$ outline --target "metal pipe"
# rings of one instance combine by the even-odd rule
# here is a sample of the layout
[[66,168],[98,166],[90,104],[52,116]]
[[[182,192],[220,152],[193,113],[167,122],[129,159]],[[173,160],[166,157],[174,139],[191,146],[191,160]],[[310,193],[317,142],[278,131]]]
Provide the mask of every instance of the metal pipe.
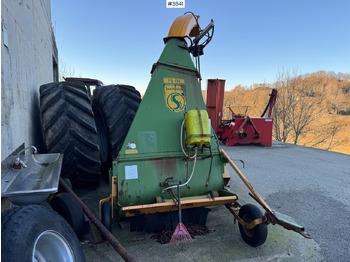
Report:
[[32,148],[33,150],[33,154],[37,154],[37,148],[34,146],[29,146],[19,151],[16,158],[16,161],[19,161],[20,159],[20,154],[24,152],[28,149]]
[[213,28],[214,28],[214,22],[212,19],[211,21],[206,28],[199,33],[195,38],[193,41],[195,44],[198,44],[199,42],[205,35],[206,34]]
[[132,262],[136,261],[134,257],[132,257],[130,253],[127,252],[127,251],[111,233],[93,213],[86,205],[74,192],[64,181],[61,177],[60,179],[60,183],[66,191],[74,196],[82,207],[84,213],[97,228],[101,233],[102,235],[111,245],[119,254],[124,260],[124,261],[128,261]]

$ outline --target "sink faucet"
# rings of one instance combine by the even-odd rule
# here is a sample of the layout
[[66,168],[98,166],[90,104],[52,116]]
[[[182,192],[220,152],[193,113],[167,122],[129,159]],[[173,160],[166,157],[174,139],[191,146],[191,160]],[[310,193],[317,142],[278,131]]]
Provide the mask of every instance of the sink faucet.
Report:
[[33,150],[33,154],[37,154],[37,148],[34,146],[29,146],[19,151],[17,155],[15,163],[13,164],[13,168],[16,169],[26,168],[28,166],[21,160],[20,159],[20,154],[27,150],[28,149],[32,148]]

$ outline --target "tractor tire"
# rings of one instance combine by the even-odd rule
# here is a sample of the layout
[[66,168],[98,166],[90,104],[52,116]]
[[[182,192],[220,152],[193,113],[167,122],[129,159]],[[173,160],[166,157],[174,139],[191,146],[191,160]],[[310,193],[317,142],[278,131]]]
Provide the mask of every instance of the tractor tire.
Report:
[[46,149],[48,153],[64,153],[61,176],[69,178],[74,188],[92,187],[96,187],[101,173],[100,163],[99,148],[95,123],[90,100],[86,92],[86,88],[83,83],[75,82],[56,82],[40,86],[40,107],[43,130]]
[[117,157],[134,118],[141,101],[140,93],[133,86],[121,85],[111,85],[107,86],[99,86],[94,90],[92,104],[92,108],[95,116],[95,120],[97,129],[100,148],[100,155],[102,174],[107,181],[108,179],[108,170],[112,167],[112,163]]
[[78,201],[74,196],[69,193],[60,193],[55,196],[50,202],[52,209],[62,216],[70,225],[79,239],[83,237],[84,233],[84,227],[85,223],[83,210]]
[[[239,225],[239,229],[242,237],[244,241],[248,244],[253,247],[256,247],[261,245],[264,244],[267,238],[268,231],[267,228],[267,224],[263,223],[262,224],[258,224],[258,225],[251,229],[244,228],[240,223]],[[248,224],[256,219],[264,216],[258,207],[252,204],[246,204],[241,207],[239,211],[239,217]]]
[[80,244],[74,232],[67,222],[58,214],[50,208],[37,205],[28,205],[4,211],[1,215],[1,260],[9,262],[38,261],[54,261],[61,262],[65,261],[70,262],[84,262],[85,258]]

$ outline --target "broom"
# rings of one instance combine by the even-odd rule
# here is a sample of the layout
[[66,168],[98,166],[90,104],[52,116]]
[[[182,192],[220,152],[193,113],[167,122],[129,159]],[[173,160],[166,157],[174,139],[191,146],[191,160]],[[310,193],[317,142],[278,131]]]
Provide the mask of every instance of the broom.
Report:
[[178,194],[178,200],[179,218],[179,222],[173,234],[169,243],[169,245],[185,244],[186,243],[192,242],[194,241],[191,236],[187,230],[185,226],[182,222],[181,210],[180,195],[180,188],[178,184],[177,188]]

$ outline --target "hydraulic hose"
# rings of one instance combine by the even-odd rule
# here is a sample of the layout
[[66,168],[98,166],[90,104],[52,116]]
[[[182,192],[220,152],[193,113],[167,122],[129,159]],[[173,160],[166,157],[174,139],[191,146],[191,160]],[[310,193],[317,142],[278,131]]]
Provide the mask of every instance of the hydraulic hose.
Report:
[[178,185],[170,186],[162,190],[163,194],[167,189],[177,188],[177,186],[182,187],[182,186],[186,186],[191,180],[194,173],[195,168],[196,164],[197,156],[197,147],[195,147],[195,153],[193,156],[189,156],[185,151],[183,147],[183,129],[186,118],[185,116],[185,119],[182,121],[180,133],[180,143],[182,151],[184,154],[184,155],[190,159],[194,159],[194,162],[191,174],[189,178],[185,183]]
[[164,191],[169,190],[167,189],[177,188],[177,186],[182,187],[187,185],[191,180],[194,173],[195,168],[196,164],[197,154],[197,146],[195,149],[195,155],[191,158],[194,159],[194,162],[191,174],[189,178],[185,183],[178,185],[171,186],[164,189],[162,191],[164,194]]

